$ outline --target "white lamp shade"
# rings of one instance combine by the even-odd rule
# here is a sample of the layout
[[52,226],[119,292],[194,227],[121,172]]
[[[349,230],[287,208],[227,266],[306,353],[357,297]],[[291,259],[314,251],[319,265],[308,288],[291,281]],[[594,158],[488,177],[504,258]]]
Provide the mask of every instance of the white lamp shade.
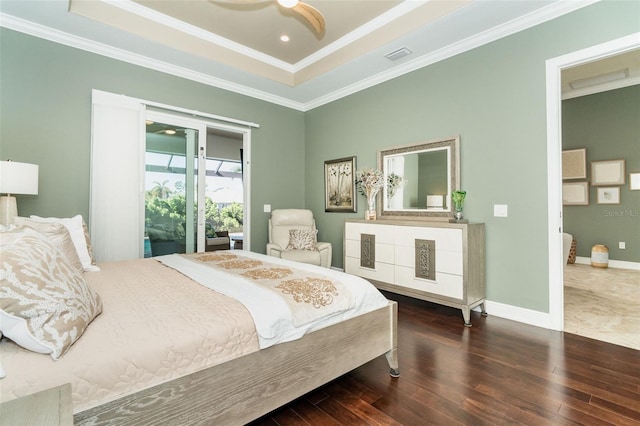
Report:
[[442,195],[427,195],[427,207],[434,208],[443,208],[444,204],[444,196]]
[[9,161],[0,161],[0,193],[5,194],[17,194],[38,195],[38,177],[39,165]]

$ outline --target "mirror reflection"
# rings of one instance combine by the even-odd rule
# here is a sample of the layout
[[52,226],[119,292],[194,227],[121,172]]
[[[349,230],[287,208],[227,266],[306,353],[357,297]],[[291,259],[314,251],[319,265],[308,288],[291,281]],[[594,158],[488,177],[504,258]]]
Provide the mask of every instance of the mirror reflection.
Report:
[[418,216],[447,216],[452,212],[451,205],[451,193],[459,188],[458,155],[458,139],[454,138],[410,146],[390,149],[379,152],[379,159],[380,167],[384,174],[387,184],[382,193],[381,215]]
[[[387,208],[391,210],[396,209],[448,209],[448,196],[449,180],[447,167],[449,154],[449,148],[443,148],[420,152],[387,156],[384,169],[387,174]],[[409,180],[409,176],[417,178]]]

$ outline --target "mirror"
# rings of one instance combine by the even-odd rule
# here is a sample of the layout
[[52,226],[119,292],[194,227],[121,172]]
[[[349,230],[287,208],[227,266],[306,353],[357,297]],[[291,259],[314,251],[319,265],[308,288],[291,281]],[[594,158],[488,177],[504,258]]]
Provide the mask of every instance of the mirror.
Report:
[[381,193],[380,216],[384,217],[399,216],[403,217],[408,216],[440,217],[447,218],[453,213],[451,198],[452,191],[459,190],[460,181],[459,174],[459,137],[426,142],[421,144],[387,149],[378,152],[378,164],[384,175],[387,184]]

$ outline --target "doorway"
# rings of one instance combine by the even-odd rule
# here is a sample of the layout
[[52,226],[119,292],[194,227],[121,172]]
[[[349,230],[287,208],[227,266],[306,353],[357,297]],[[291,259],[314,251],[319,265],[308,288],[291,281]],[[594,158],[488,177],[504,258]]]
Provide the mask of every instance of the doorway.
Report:
[[548,207],[549,301],[549,329],[564,331],[564,285],[562,250],[562,241],[561,237],[563,228],[561,154],[562,148],[561,125],[561,74],[562,70],[623,53],[640,48],[639,33],[628,36],[552,59],[548,60],[546,64],[547,98],[547,145]]

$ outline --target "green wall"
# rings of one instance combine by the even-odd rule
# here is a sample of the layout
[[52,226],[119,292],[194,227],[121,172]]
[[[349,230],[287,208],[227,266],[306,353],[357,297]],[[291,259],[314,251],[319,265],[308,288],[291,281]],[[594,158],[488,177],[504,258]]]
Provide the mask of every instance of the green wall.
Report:
[[252,131],[251,198],[252,250],[265,253],[268,213],[263,213],[263,204],[268,203],[275,207],[304,207],[304,113],[202,84],[32,37],[3,28],[0,32],[0,158],[40,164],[39,196],[18,196],[19,215],[68,216],[78,214],[89,217],[89,166],[91,131],[91,89],[97,89],[258,123],[261,127]]
[[[472,221],[486,223],[487,296],[489,300],[542,312],[549,312],[547,218],[546,85],[545,60],[636,32],[640,30],[640,2],[602,2],[376,86],[308,112],[306,116],[307,206],[315,211],[321,240],[333,242],[333,265],[343,266],[342,234],[344,219],[364,217],[365,201],[360,196],[357,213],[324,213],[322,207],[322,165],[324,160],[356,155],[358,168],[376,165],[376,152],[380,149],[458,135],[461,139],[461,189],[466,190],[465,217]],[[493,204],[508,204],[509,218],[493,217]]]
[[[631,191],[629,185],[629,172],[640,173],[640,85],[635,86],[563,101],[562,110],[563,149],[573,149],[586,148],[587,160],[587,178],[591,180],[591,161],[625,159],[626,169],[626,184],[620,187],[620,204],[614,205],[597,204],[596,187],[589,186],[589,206],[564,206],[564,230],[573,235],[577,242],[577,256],[591,257],[591,247],[595,244],[605,244],[609,250],[609,258],[623,261],[640,262],[640,191]],[[626,242],[626,249],[622,250],[617,247],[620,241]]]

